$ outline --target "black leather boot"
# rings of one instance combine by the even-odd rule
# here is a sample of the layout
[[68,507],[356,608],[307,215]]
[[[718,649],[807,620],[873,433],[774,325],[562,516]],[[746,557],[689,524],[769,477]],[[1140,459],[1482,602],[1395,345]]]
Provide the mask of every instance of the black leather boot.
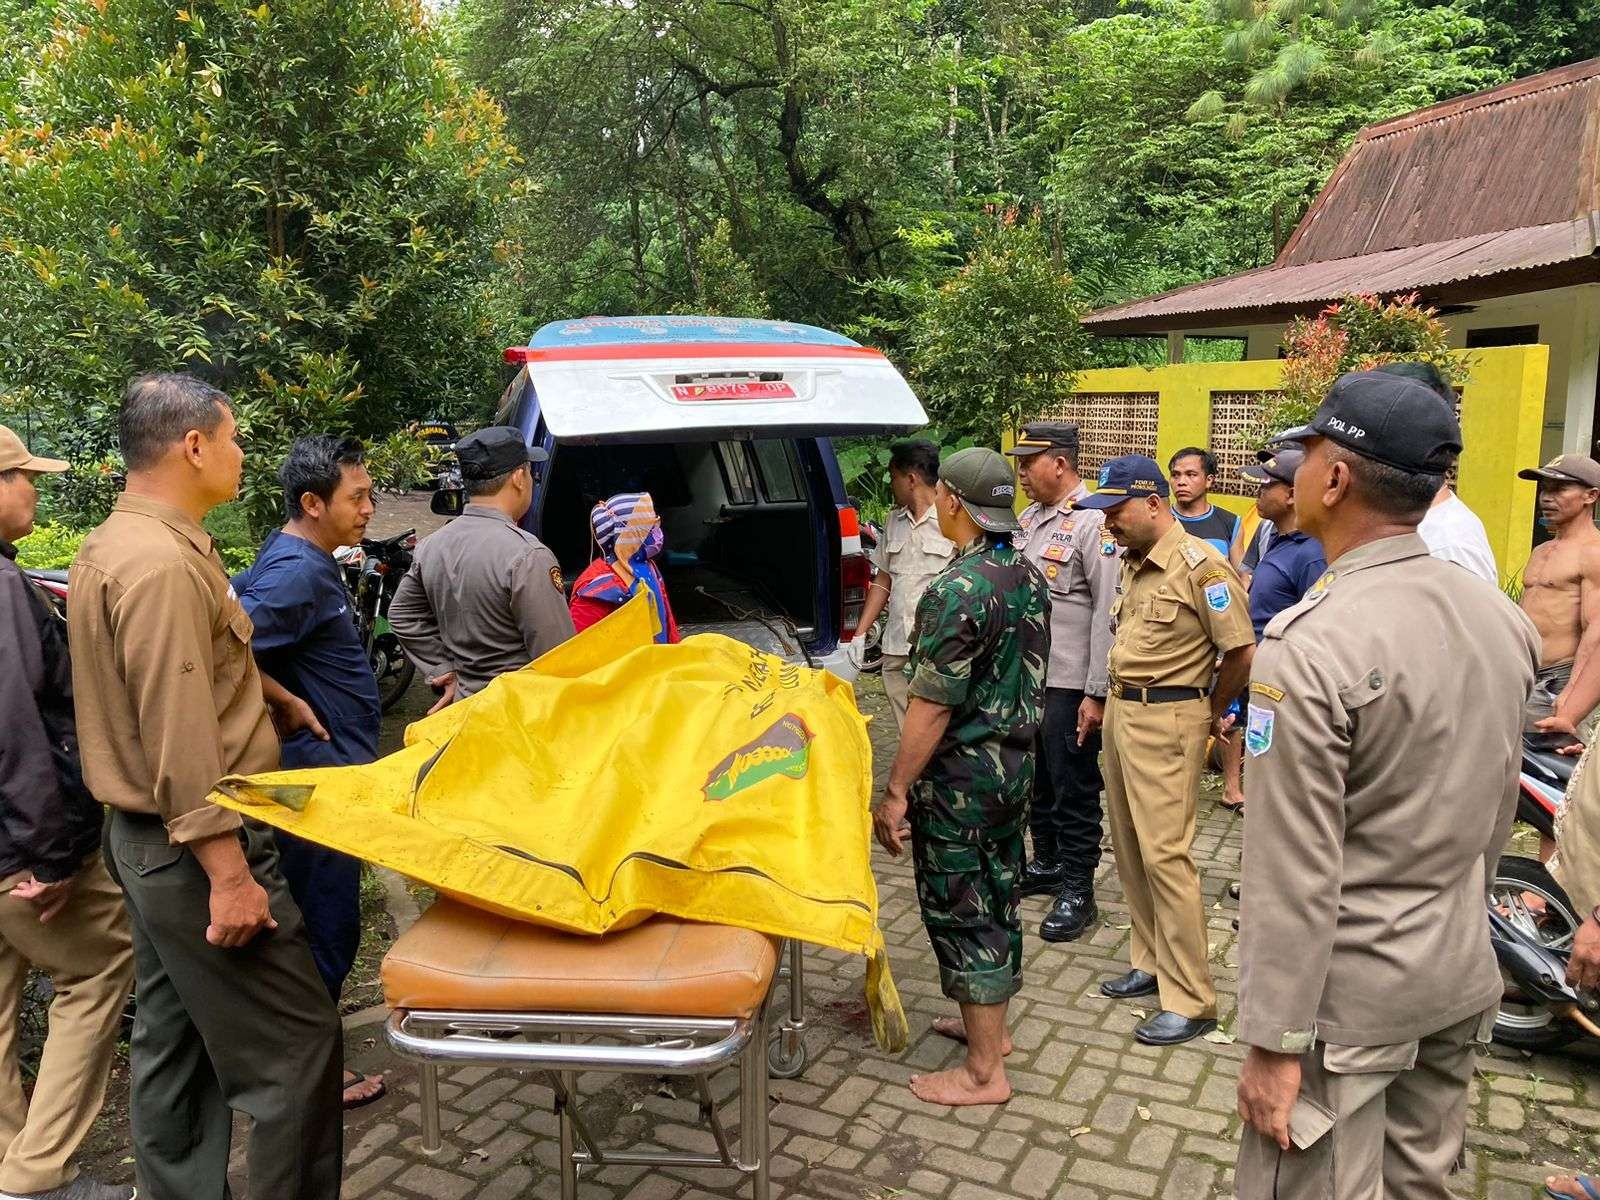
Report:
[[1091,879],[1069,878],[1062,884],[1051,909],[1041,923],[1039,935],[1043,940],[1051,942],[1069,942],[1077,939],[1097,922],[1099,916]]
[[1054,836],[1035,832],[1033,836],[1034,856],[1026,865],[1018,877],[1017,894],[1019,898],[1056,892],[1063,882],[1065,875],[1064,865],[1060,861]]

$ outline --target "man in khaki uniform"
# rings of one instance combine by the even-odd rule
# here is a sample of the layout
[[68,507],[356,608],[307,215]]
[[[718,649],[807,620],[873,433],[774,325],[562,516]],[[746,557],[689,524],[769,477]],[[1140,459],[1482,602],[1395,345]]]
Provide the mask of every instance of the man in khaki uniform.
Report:
[[[887,616],[881,642],[883,685],[898,729],[903,728],[910,698],[907,669],[914,634],[917,605],[928,585],[953,562],[957,549],[940,531],[934,502],[940,464],[938,448],[926,439],[894,443],[889,464],[890,484],[896,505],[889,515],[883,535],[871,559],[876,570],[859,627],[866,631],[887,608]],[[847,651],[858,670],[865,659],[865,639],[859,636],[848,643]]]
[[1128,455],[1105,464],[1096,492],[1078,501],[1078,507],[1104,511],[1106,528],[1125,549],[1112,617],[1115,632],[1109,658],[1110,686],[1105,725],[1107,799],[1116,861],[1131,916],[1130,972],[1101,986],[1102,994],[1119,999],[1159,993],[1162,1009],[1135,1029],[1135,1038],[1149,1045],[1172,1045],[1190,1040],[1215,1028],[1216,998],[1208,967],[1208,942],[1198,874],[1191,852],[1200,779],[1209,733],[1225,731],[1226,714],[1248,679],[1255,641],[1244,590],[1226,558],[1215,548],[1183,531],[1168,503],[1169,486],[1153,459]]
[[1243,864],[1238,1041],[1250,1045],[1238,1083],[1239,1112],[1246,1121],[1235,1180],[1241,1198],[1329,1197],[1445,1200],[1445,1180],[1462,1149],[1474,1040],[1486,1040],[1503,987],[1486,925],[1485,890],[1514,812],[1523,709],[1538,667],[1539,641],[1532,623],[1491,584],[1431,555],[1416,529],[1460,449],[1460,428],[1448,402],[1416,380],[1367,371],[1339,379],[1309,424],[1285,437],[1306,448],[1294,482],[1299,527],[1322,543],[1331,566],[1305,597],[1269,623],[1253,671],[1244,738],[1251,761]]
[[[122,899],[99,854],[103,811],[84,786],[78,753],[65,625],[56,608],[15,564],[17,542],[34,528],[38,475],[66,471],[67,463],[34,456],[12,430],[0,425],[0,878],[0,1196],[45,1200],[131,1200],[133,1188],[103,1184],[80,1173],[71,1161],[100,1112],[133,970],[128,922]],[[48,974],[55,990],[48,1033],[31,1096],[25,1095],[19,1065],[18,1011],[30,966]]]
[[1101,512],[1072,506],[1089,491],[1077,473],[1079,430],[1073,423],[1041,421],[1025,425],[1010,454],[1016,458],[1019,482],[1033,502],[1018,516],[1023,531],[1013,542],[1046,579],[1051,599],[1051,634],[1044,721],[1041,727],[1029,823],[1035,852],[1019,883],[1019,895],[1055,893],[1054,904],[1040,925],[1040,937],[1051,942],[1073,941],[1098,919],[1092,884],[1101,857],[1103,777],[1099,766],[1111,636],[1109,616],[1119,570],[1119,547],[1105,530]]
[[133,380],[119,414],[119,442],[128,470],[127,486],[107,520],[87,537],[71,570],[68,609],[76,716],[84,778],[94,797],[113,808],[106,836],[107,862],[123,892],[131,921],[138,1006],[131,1042],[131,1126],[138,1194],[144,1200],[222,1200],[226,1196],[233,1109],[250,1115],[249,1193],[284,1200],[337,1200],[342,1167],[341,1028],[337,1011],[316,970],[301,915],[280,872],[272,831],[207,801],[221,776],[276,770],[280,750],[263,694],[271,693],[285,729],[314,720],[308,705],[265,683],[251,655],[252,623],[235,597],[202,518],[237,492],[243,458],[227,396],[191,376],[162,374]]

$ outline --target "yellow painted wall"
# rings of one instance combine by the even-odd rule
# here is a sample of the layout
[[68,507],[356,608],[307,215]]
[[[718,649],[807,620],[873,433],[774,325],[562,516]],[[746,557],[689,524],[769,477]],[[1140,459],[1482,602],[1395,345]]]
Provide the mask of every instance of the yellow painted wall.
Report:
[[[1520,576],[1531,546],[1536,486],[1515,477],[1518,470],[1539,464],[1549,350],[1543,345],[1476,350],[1469,353],[1474,368],[1462,396],[1463,451],[1459,471],[1459,494],[1484,522],[1503,577]],[[1269,359],[1232,363],[1196,363],[1090,370],[1079,375],[1077,394],[1158,392],[1157,458],[1163,465],[1179,447],[1209,444],[1212,393],[1271,390],[1281,384],[1281,363]],[[1215,503],[1241,513],[1253,506],[1250,498],[1214,494]]]

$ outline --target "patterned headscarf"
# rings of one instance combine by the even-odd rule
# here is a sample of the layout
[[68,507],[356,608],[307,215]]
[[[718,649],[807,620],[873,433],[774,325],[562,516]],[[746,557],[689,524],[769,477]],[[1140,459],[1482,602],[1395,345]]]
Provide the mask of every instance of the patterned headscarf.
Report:
[[657,640],[665,640],[665,614],[667,610],[662,577],[651,559],[662,543],[663,535],[652,497],[646,492],[620,494],[594,505],[590,515],[592,531],[601,554],[621,581],[620,585],[599,578],[580,590],[581,594],[618,605],[635,595],[642,586],[653,596],[660,629]]

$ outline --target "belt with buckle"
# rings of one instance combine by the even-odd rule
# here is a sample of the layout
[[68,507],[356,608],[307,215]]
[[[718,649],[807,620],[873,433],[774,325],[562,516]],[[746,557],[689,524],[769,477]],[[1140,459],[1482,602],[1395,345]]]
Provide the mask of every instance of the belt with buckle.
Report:
[[1110,694],[1121,700],[1147,704],[1179,702],[1208,698],[1210,693],[1205,689],[1194,687],[1138,687],[1112,682],[1110,686]]

